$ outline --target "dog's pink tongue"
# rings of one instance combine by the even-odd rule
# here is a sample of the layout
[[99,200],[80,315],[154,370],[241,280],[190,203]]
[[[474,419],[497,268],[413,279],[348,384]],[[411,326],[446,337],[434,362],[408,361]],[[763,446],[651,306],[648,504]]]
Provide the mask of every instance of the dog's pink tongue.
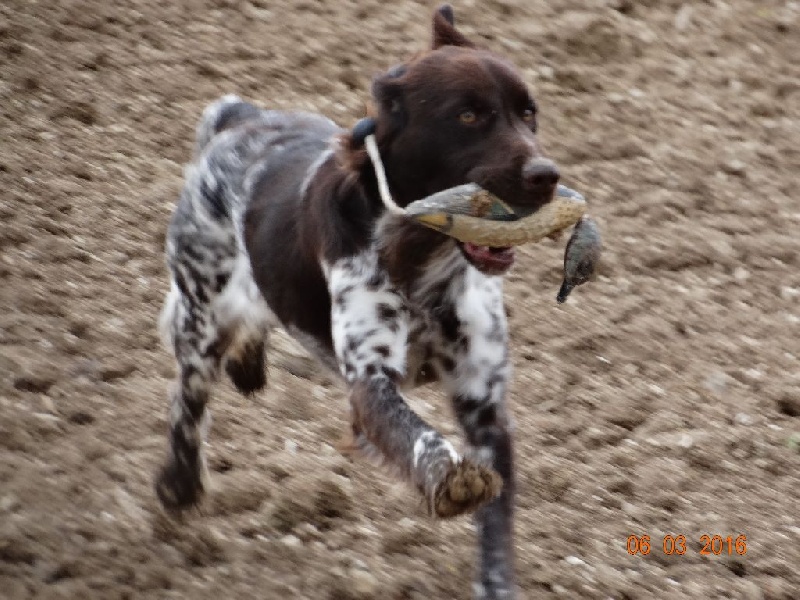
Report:
[[513,254],[513,248],[509,247],[496,247],[482,246],[467,242],[465,244],[466,248],[471,255],[478,257],[492,257],[499,258],[506,257]]
[[509,268],[514,263],[514,249],[510,247],[494,247],[482,246],[470,243],[466,243],[463,248],[476,266],[488,273],[500,274]]

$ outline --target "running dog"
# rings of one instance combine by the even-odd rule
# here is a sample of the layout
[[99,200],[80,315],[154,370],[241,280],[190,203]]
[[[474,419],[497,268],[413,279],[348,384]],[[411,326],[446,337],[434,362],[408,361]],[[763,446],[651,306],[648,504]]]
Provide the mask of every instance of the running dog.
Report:
[[[419,490],[432,514],[444,518],[475,511],[480,554],[474,597],[482,599],[515,598],[512,533],[514,485],[511,420],[505,398],[510,375],[507,324],[503,305],[502,276],[514,263],[514,250],[465,244],[386,211],[378,193],[375,174],[360,137],[317,114],[265,110],[228,95],[206,109],[197,130],[196,153],[169,228],[166,249],[172,284],[161,317],[162,332],[176,359],[178,373],[172,395],[168,457],[155,482],[158,496],[165,507],[176,510],[198,503],[204,491],[205,464],[202,449],[211,388],[224,369],[240,392],[250,394],[265,386],[268,330],[281,325],[322,363],[341,375],[349,389],[353,448],[380,459]],[[536,210],[552,199],[560,175],[555,165],[543,156],[536,136],[538,108],[514,66],[494,53],[475,45],[455,28],[452,8],[446,5],[434,12],[431,48],[374,79],[372,125],[394,199],[401,206],[453,186],[474,182],[509,202]],[[400,390],[434,376],[451,397],[453,411],[466,436],[465,456],[407,405]]]

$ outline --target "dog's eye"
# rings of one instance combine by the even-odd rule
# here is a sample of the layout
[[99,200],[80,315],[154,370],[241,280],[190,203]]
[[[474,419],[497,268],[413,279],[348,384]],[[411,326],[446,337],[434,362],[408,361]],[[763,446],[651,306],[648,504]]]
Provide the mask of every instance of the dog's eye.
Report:
[[477,115],[475,111],[469,110],[464,110],[459,115],[459,119],[461,123],[466,124],[474,124],[477,120]]
[[535,112],[532,108],[528,108],[523,111],[522,116],[523,121],[527,122],[525,123],[530,123],[534,121],[535,117]]

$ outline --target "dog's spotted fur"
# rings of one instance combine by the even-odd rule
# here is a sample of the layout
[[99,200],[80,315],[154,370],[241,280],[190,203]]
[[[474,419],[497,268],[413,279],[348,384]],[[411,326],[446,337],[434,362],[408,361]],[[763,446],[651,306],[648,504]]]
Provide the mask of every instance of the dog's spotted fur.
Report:
[[[224,369],[242,393],[254,393],[266,384],[265,359],[269,329],[280,324],[324,364],[341,374],[350,389],[352,447],[381,459],[420,490],[431,513],[444,518],[476,510],[481,565],[474,592],[477,598],[514,598],[512,524],[514,482],[510,419],[504,399],[510,372],[501,279],[496,265],[447,237],[385,212],[378,196],[373,172],[357,140],[320,115],[263,110],[229,95],[207,108],[198,127],[196,154],[168,231],[167,258],[173,281],[160,319],[162,332],[178,363],[178,375],[172,393],[168,459],[156,481],[157,494],[166,508],[179,509],[198,502],[204,490],[205,465],[201,446],[207,431],[209,391]],[[401,206],[452,185],[475,181],[503,197],[536,207],[550,200],[558,177],[556,169],[543,168],[535,136],[534,104],[512,67],[488,51],[477,49],[453,27],[452,11],[445,6],[435,14],[433,48],[375,80],[377,137],[395,199]],[[469,446],[465,457],[406,404],[400,391],[433,377],[443,382]]]

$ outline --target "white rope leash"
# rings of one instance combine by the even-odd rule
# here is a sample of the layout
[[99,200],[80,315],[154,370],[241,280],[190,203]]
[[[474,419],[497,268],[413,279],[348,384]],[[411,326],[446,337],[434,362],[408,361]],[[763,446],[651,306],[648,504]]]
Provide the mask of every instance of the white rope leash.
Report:
[[378,184],[379,193],[387,210],[393,214],[403,216],[407,215],[406,210],[398,206],[394,201],[390,193],[383,165],[377,145],[374,134],[369,134],[364,140],[365,147],[369,157],[373,165]]

